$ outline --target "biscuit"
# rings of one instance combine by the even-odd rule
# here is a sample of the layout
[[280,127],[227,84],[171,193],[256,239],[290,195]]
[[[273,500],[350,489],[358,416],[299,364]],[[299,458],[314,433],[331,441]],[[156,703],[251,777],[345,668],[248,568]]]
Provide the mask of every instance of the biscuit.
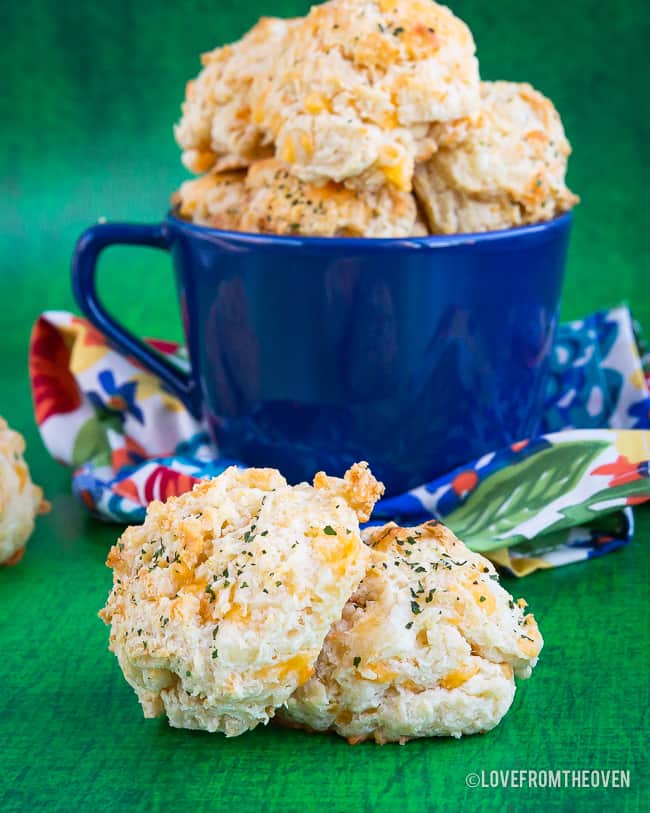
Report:
[[269,720],[295,689],[310,678],[326,634],[364,574],[371,550],[360,540],[359,519],[365,520],[383,490],[365,464],[355,464],[342,479],[316,475],[314,488],[304,483],[291,488],[277,470],[229,468],[216,479],[198,484],[193,491],[163,503],[151,503],[143,526],[129,528],[110,552],[107,564],[114,570],[113,588],[100,615],[111,626],[110,649],[116,654],[125,678],[135,690],[147,718],[166,714],[172,726],[221,731],[232,737]]
[[246,183],[250,196],[242,222],[244,231],[319,236],[346,236],[375,238],[386,237],[405,237],[421,233],[418,210],[413,195],[388,186],[360,190],[352,190],[339,183],[330,181],[320,185],[300,181],[285,164],[274,159],[255,163],[250,169]]
[[5,420],[0,417],[0,565],[14,565],[21,559],[27,542],[33,531],[35,516],[49,509],[43,498],[43,491],[32,483],[29,470],[24,459],[25,444],[22,436],[9,428]]
[[227,230],[284,235],[372,237],[376,238],[421,236],[427,233],[413,194],[388,186],[353,189],[331,181],[321,185],[307,183],[299,180],[287,165],[274,158],[256,162],[245,172],[211,173],[184,183],[173,198],[181,216],[198,224]]
[[273,148],[266,133],[251,120],[250,89],[256,77],[269,71],[292,25],[292,21],[273,18],[262,18],[240,41],[214,50],[202,56],[203,69],[196,78],[188,83],[180,120],[174,129],[176,140],[183,151],[182,160],[186,167],[197,174],[210,170],[219,171],[245,167],[254,160],[273,154]]
[[428,736],[460,736],[488,731],[499,723],[510,707],[515,693],[514,676],[528,678],[536,662],[543,643],[533,616],[524,614],[525,601],[515,602],[500,585],[492,563],[467,549],[446,527],[434,522],[406,530],[393,524],[369,531],[365,538],[373,554],[364,579],[327,636],[313,676],[293,693],[281,715],[282,722],[319,731],[332,729],[354,743],[370,738],[382,743]]
[[506,82],[482,82],[481,87],[481,112],[472,122],[465,125],[446,146],[441,146],[431,159],[417,167],[414,180],[415,193],[427,217],[431,233],[448,234],[490,231],[548,220],[572,208],[579,200],[566,186],[565,179],[570,148],[559,115],[550,101],[529,85]]
[[173,204],[177,205],[180,216],[197,224],[225,230],[241,230],[241,221],[248,202],[248,193],[246,187],[246,171],[231,171],[222,173],[209,173],[198,178],[184,182],[172,199]]
[[344,181],[366,173],[376,183],[387,183],[409,192],[415,163],[426,159],[435,147],[428,133],[432,122],[450,122],[475,113],[478,106],[479,78],[474,42],[469,28],[445,7],[428,0],[333,0],[316,7],[293,25],[270,72],[259,74],[251,87],[252,120],[267,133],[268,139],[276,144],[278,158],[292,165],[295,175],[307,182]]

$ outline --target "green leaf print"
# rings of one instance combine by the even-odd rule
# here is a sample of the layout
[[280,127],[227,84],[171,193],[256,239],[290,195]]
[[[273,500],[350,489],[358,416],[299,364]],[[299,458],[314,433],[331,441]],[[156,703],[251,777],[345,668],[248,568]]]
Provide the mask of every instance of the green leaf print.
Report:
[[621,500],[622,504],[618,506],[613,506],[607,511],[620,511],[625,505],[628,497],[650,497],[650,479],[644,478],[618,486],[605,489],[590,496],[585,502],[564,508],[560,512],[564,518],[554,528],[572,527],[578,525],[583,525],[592,521],[597,514],[595,506],[601,503],[616,500]]
[[[593,530],[601,534],[608,534],[614,537],[621,537],[627,524],[621,509],[614,508],[610,514],[591,514],[589,522],[577,520],[562,521],[551,527],[555,529],[541,534],[533,539],[520,542],[516,547],[518,555],[530,557],[540,557],[565,547],[567,543],[567,528],[580,527],[588,531]],[[560,513],[565,514],[564,508]]]
[[110,464],[110,447],[107,436],[107,423],[94,417],[85,422],[79,431],[75,440],[72,456],[72,462],[75,467],[91,461],[98,465],[105,465]]
[[575,487],[586,473],[592,463],[609,445],[606,441],[573,441],[555,445],[496,472],[479,485],[468,501],[445,518],[446,524],[471,548],[478,551],[487,551],[515,544],[524,538],[520,535],[509,535],[514,528],[537,515],[544,507]]

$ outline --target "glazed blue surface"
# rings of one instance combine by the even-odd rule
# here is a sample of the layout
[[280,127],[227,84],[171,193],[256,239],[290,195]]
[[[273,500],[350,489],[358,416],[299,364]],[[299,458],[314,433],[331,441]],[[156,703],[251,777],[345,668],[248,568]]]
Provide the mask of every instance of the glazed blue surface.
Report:
[[[252,465],[278,467],[291,482],[310,478],[320,469],[339,475],[355,460],[367,459],[390,493],[401,492],[493,449],[535,434],[540,421],[549,355],[557,320],[571,221],[570,214],[541,225],[485,234],[406,239],[318,238],[265,236],[218,231],[187,223],[171,215],[157,226],[108,224],[92,227],[79,240],[73,265],[73,289],[83,313],[121,350],[139,359],[198,415],[205,415],[222,454]],[[191,364],[190,376],[182,373],[123,328],[101,305],[95,288],[95,263],[102,248],[116,243],[153,246],[171,251]]]

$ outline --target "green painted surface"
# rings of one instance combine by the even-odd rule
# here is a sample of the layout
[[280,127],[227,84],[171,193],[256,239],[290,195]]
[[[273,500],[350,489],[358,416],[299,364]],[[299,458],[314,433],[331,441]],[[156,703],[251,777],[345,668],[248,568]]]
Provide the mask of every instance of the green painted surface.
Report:
[[[135,698],[106,649],[107,632],[96,616],[109,587],[110,573],[101,563],[118,530],[89,520],[69,495],[69,474],[46,457],[31,417],[26,371],[26,346],[31,322],[41,309],[71,307],[67,266],[76,235],[95,218],[155,220],[164,212],[169,194],[184,176],[170,131],[186,79],[196,71],[198,52],[240,34],[262,13],[299,14],[308,4],[290,0],[272,2],[88,2],[25,0],[2,5],[0,123],[0,311],[2,319],[0,412],[27,436],[32,470],[54,504],[54,513],[42,519],[23,564],[0,575],[0,811],[73,811],[266,810],[270,813],[325,811],[530,810],[647,810],[648,606],[650,511],[639,510],[637,540],[625,551],[602,560],[533,576],[510,587],[530,600],[547,641],[537,673],[521,689],[506,721],[488,736],[459,741],[416,742],[403,747],[349,746],[338,739],[270,729],[235,739],[169,730],[162,721],[143,721]],[[575,150],[569,181],[584,200],[578,212],[563,309],[569,318],[626,298],[650,331],[647,194],[650,108],[646,60],[650,15],[647,2],[550,1],[544,4],[463,0],[453,6],[474,28],[485,78],[528,79],[557,101]],[[165,259],[154,253],[113,250],[103,266],[105,296],[122,318],[140,332],[172,338],[180,335],[171,278]],[[466,789],[464,776],[471,771],[519,768],[629,768],[631,790],[568,790]]]

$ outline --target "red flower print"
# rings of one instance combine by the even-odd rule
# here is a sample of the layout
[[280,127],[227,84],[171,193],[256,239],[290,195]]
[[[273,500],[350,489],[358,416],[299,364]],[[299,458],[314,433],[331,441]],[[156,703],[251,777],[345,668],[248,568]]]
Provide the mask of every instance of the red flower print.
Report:
[[130,477],[114,484],[113,491],[118,495],[130,499],[136,503],[140,502],[137,485]]
[[94,510],[96,509],[96,505],[93,496],[89,490],[84,489],[79,492],[82,499],[84,503],[89,509]]
[[147,477],[145,482],[141,484],[138,495],[138,501],[146,505],[155,500],[165,501],[172,496],[178,496],[192,489],[198,479],[184,473],[176,471],[166,466],[161,465],[156,467]]
[[511,450],[516,453],[522,450],[528,446],[530,440],[524,440],[511,444]]
[[619,486],[639,480],[643,478],[643,474],[639,469],[638,463],[630,463],[629,459],[623,455],[619,455],[616,461],[612,463],[602,465],[591,471],[591,475],[614,475],[608,484],[611,487]]
[[473,490],[478,483],[479,478],[475,471],[471,470],[466,470],[456,475],[451,483],[453,491],[459,496],[464,496]]
[[136,441],[128,435],[124,437],[124,446],[112,451],[112,466],[118,472],[123,466],[132,465],[136,465],[147,458],[147,451]]
[[169,341],[157,339],[149,339],[146,340],[148,344],[152,346],[152,347],[165,355],[174,355],[179,349],[180,345],[177,343]]
[[106,337],[92,326],[92,324],[85,319],[77,316],[72,316],[70,323],[71,325],[79,328],[79,335],[81,339],[81,344],[90,347],[107,347],[108,343]]
[[82,396],[76,381],[69,368],[70,352],[61,333],[41,316],[34,326],[30,340],[29,371],[37,423],[41,425],[53,414],[65,414],[75,411],[82,403]]

